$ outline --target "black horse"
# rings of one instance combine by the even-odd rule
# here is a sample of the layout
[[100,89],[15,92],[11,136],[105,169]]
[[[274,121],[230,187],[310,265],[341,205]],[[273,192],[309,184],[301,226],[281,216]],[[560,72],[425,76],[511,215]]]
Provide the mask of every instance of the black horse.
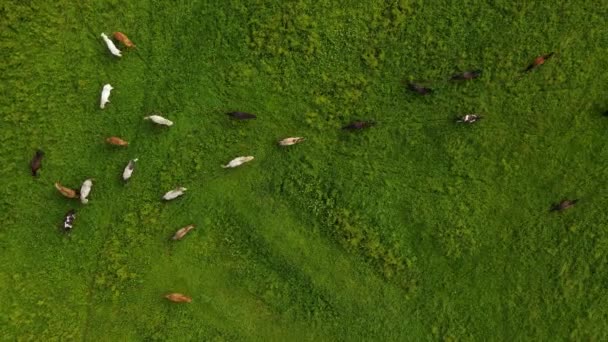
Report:
[[360,130],[374,126],[376,123],[373,121],[355,121],[341,128],[344,130],[350,130],[348,131]]
[[256,115],[244,112],[230,112],[226,114],[228,115],[235,120],[245,120],[256,119],[257,117]]

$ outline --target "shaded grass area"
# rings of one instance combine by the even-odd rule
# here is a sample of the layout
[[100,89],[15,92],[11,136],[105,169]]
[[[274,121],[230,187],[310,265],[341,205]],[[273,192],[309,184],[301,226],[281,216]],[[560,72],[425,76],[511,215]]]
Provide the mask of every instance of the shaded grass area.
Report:
[[[469,1],[457,2],[253,1],[179,1],[172,3],[98,1],[81,3],[8,1],[0,5],[0,91],[0,175],[5,182],[0,189],[0,333],[10,340],[368,340],[607,339],[608,223],[606,185],[608,151],[605,141],[608,77],[608,6],[599,0],[556,4]],[[56,180],[75,188],[88,177],[95,178],[89,206],[61,199],[52,186]],[[138,47],[115,60],[97,36],[114,31],[125,31]],[[369,131],[346,134],[338,128],[354,119],[375,119],[379,124]],[[64,237],[56,230],[63,214],[72,207],[78,211],[73,234]],[[37,147],[46,152],[40,177],[31,179],[26,164]],[[482,67],[482,79],[456,84],[446,81],[452,73]],[[404,91],[405,82],[426,81],[436,92],[422,98]],[[561,214],[548,214],[550,204],[564,198],[580,198],[579,206]],[[529,75],[520,73],[537,55],[555,50],[557,56]],[[153,110],[176,122],[170,129],[154,127],[141,119]],[[486,117],[474,126],[454,126],[454,116],[472,112],[480,112]],[[255,155],[254,163],[227,171],[218,167],[238,155]],[[182,292],[194,297],[191,305],[174,305],[161,298],[166,292]],[[175,202],[161,203],[160,195],[179,184],[190,190]],[[120,181],[121,169],[135,156],[141,161],[127,186]],[[99,92],[105,82],[115,86],[108,108],[98,110]],[[256,113],[257,121],[231,122],[223,113],[236,110]],[[307,136],[306,143],[280,150],[274,141],[287,136]],[[181,242],[168,241],[175,230],[192,222],[198,227]],[[127,149],[111,148],[102,141],[113,134],[131,141]]]

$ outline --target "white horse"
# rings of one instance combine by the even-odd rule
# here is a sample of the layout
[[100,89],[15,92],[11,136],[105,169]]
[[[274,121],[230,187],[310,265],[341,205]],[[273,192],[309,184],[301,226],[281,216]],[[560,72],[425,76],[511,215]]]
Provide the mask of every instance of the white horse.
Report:
[[115,45],[113,41],[109,39],[107,35],[105,33],[101,33],[101,36],[105,42],[108,48],[112,54],[118,57],[122,57],[121,52]]
[[233,168],[241,165],[254,159],[254,157],[252,156],[241,156],[243,157],[238,157],[232,160],[227,164],[226,165],[222,165],[223,168]]
[[102,90],[100,104],[100,108],[103,109],[104,109],[106,104],[111,101],[109,99],[109,98],[111,90],[115,89],[109,84],[105,84]]

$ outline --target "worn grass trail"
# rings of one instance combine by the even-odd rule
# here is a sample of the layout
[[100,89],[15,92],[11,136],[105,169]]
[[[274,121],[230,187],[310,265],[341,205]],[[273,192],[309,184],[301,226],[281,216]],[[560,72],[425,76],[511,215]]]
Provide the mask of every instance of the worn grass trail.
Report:
[[[466,340],[577,339],[604,340],[608,337],[608,280],[607,147],[605,137],[608,121],[599,114],[608,109],[608,5],[601,1],[550,3],[419,1],[233,1],[119,2],[106,0],[82,3],[5,1],[0,8],[0,213],[0,336],[12,340],[315,340]],[[61,198],[53,187],[55,181],[76,188],[89,176],[95,179],[89,206]],[[118,59],[110,55],[98,34],[124,31],[138,47]],[[56,230],[63,214],[72,207],[78,211],[73,233],[65,237]],[[339,127],[355,119],[375,119],[378,125],[365,132],[345,133]],[[46,152],[40,177],[31,178],[26,164],[37,147]],[[578,206],[561,214],[548,214],[549,205],[564,198],[580,198]],[[403,89],[408,81],[423,81],[434,89],[433,95],[422,98]],[[446,81],[454,72],[483,68],[481,79],[460,83]],[[142,118],[155,110],[176,123],[172,128],[156,127]],[[537,55],[553,51],[557,55],[532,73],[520,73]],[[179,185],[189,188],[185,196],[167,204],[160,201],[162,193]],[[190,305],[175,305],[162,298],[166,292],[181,292],[194,297]],[[254,162],[227,171],[219,166],[240,155],[255,155]],[[453,124],[456,115],[479,112],[485,119],[471,126]],[[256,113],[257,121],[231,122],[224,113],[237,110]],[[305,136],[308,141],[287,149],[278,148],[275,141],[286,136]],[[99,94],[105,82],[115,86],[107,109],[99,110]],[[128,160],[140,158],[130,183],[124,185],[119,178]],[[168,240],[178,228],[193,223],[197,227],[178,243]],[[103,139],[114,134],[131,142],[125,149],[107,146]]]

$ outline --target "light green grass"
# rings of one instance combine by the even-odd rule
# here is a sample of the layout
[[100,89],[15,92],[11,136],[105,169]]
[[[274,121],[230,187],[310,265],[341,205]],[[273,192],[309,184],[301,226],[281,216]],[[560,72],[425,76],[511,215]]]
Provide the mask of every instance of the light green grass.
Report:
[[[602,1],[541,2],[485,1],[231,1],[120,2],[116,1],[6,1],[0,4],[0,222],[0,336],[7,340],[75,340],[98,341],[140,340],[385,341],[424,340],[608,340],[608,220],[606,119],[599,114],[608,109],[608,5]],[[96,178],[88,206],[62,198],[53,187],[55,180],[75,188],[86,178]],[[119,60],[110,55],[98,34],[124,31],[138,47]],[[411,80],[427,80],[436,93],[424,98],[405,91],[404,83]],[[447,78],[456,71],[483,68],[482,79],[452,85]],[[365,132],[345,133],[339,127],[355,119],[375,119],[379,125]],[[27,164],[37,147],[46,152],[39,178],[31,178]],[[56,229],[69,208],[78,211],[74,231],[66,237]],[[581,198],[577,207],[560,214],[549,214],[550,204],[564,198]],[[537,55],[555,51],[556,56],[530,75],[520,73]],[[475,111],[486,117],[474,126],[455,126],[453,117]],[[255,161],[231,171],[219,167],[239,155],[255,155]],[[167,204],[159,200],[164,192],[179,185],[189,188],[185,196]],[[162,129],[142,119],[157,110],[176,124]],[[126,163],[137,156],[140,160],[130,182],[124,186],[119,178]],[[193,296],[192,304],[169,304],[162,295],[178,291]],[[224,113],[237,110],[256,113],[257,121],[231,122]],[[303,144],[280,150],[275,141],[286,136],[307,136]],[[115,87],[106,110],[98,109],[100,90],[106,82]],[[198,227],[181,241],[168,241],[177,228],[193,223]],[[127,149],[109,148],[103,140],[114,134],[131,142]]]

